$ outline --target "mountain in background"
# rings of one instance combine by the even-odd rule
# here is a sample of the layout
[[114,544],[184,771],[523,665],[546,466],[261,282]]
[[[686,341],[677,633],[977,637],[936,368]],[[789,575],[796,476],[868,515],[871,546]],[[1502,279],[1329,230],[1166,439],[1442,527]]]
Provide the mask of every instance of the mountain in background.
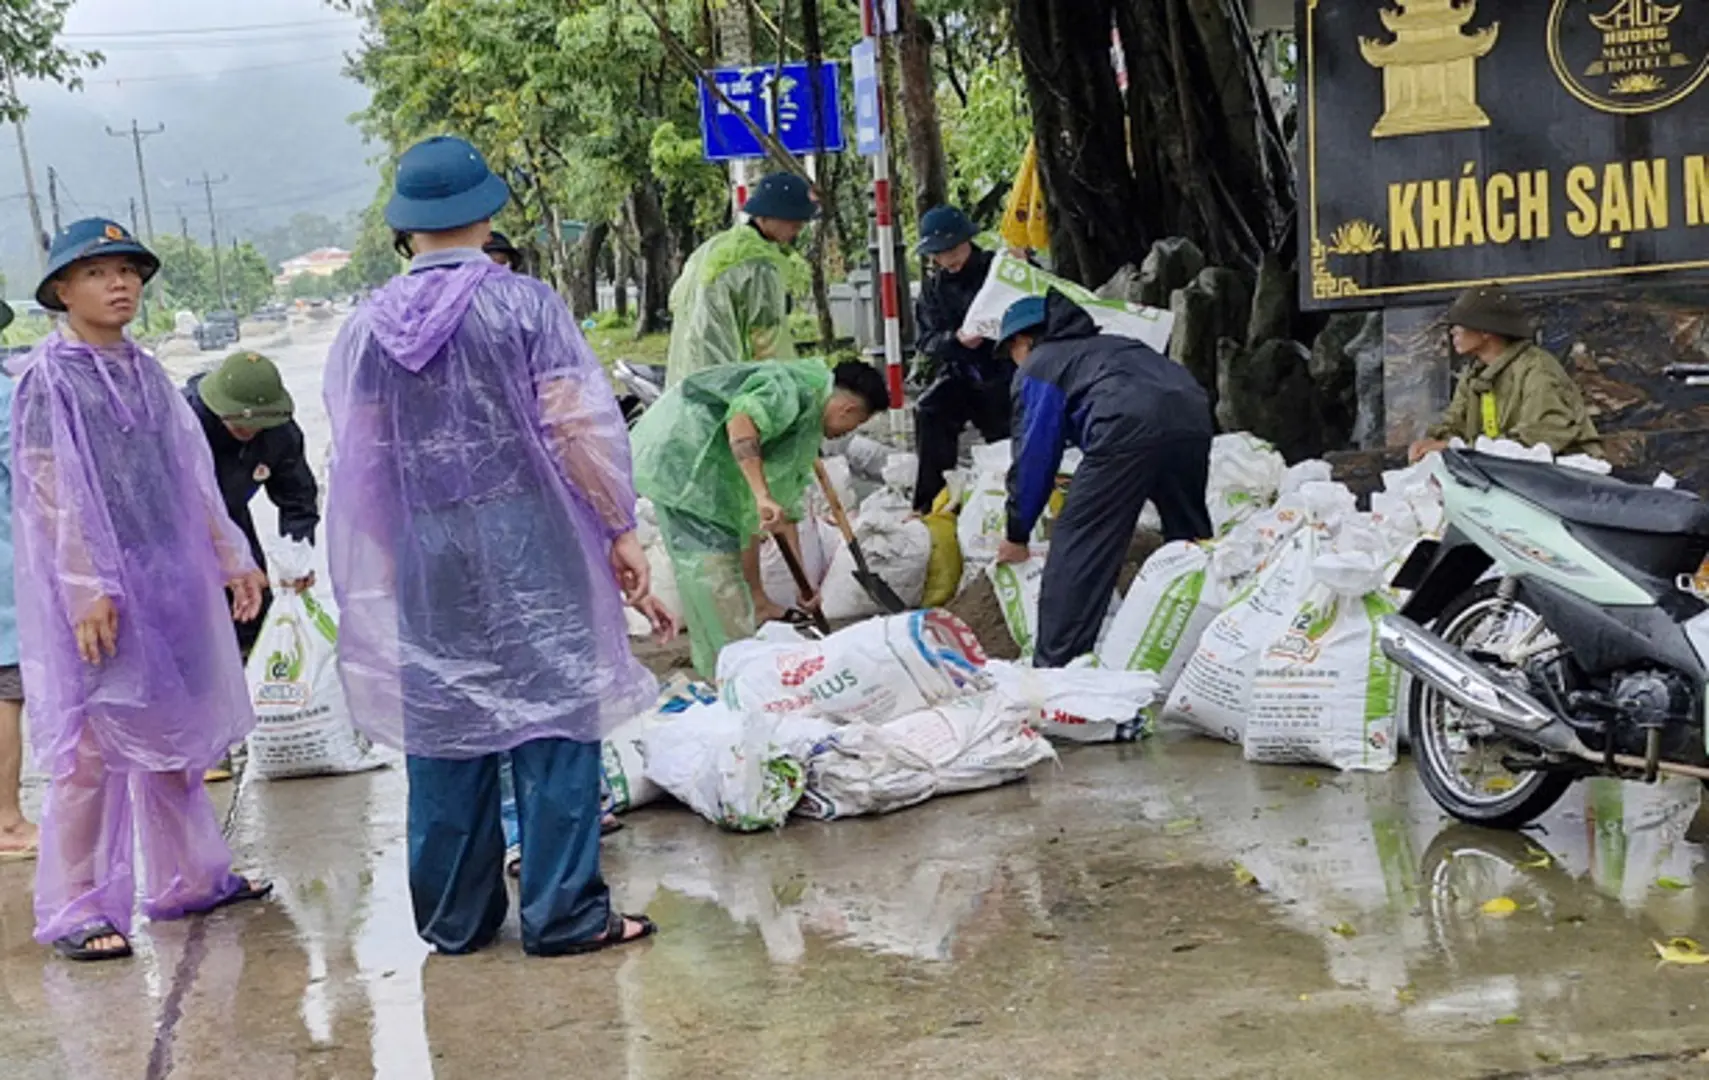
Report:
[[[24,91],[31,110],[26,130],[47,228],[47,166],[57,168],[61,184],[62,222],[97,214],[129,223],[129,200],[139,193],[132,141],[107,136],[106,127],[128,130],[134,116],[145,129],[162,122],[168,130],[143,142],[156,232],[179,232],[186,220],[192,236],[206,244],[210,229],[203,188],[185,182],[207,173],[230,180],[213,188],[222,244],[258,238],[301,214],[320,215],[342,223],[372,202],[380,176],[370,159],[378,150],[365,144],[351,117],[369,102],[365,88],[336,74],[337,62],[299,67],[230,72],[201,79],[178,78],[121,85],[94,83],[77,93],[40,85]],[[0,271],[7,279],[6,295],[26,296],[37,275],[26,201],[14,130],[0,126]]]

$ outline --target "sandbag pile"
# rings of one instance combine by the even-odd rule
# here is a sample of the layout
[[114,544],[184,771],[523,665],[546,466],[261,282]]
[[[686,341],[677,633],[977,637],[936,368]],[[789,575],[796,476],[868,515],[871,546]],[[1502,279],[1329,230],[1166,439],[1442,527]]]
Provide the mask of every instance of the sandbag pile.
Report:
[[694,701],[670,719],[646,719],[624,738],[637,738],[645,779],[722,827],[743,831],[780,827],[791,813],[824,821],[898,810],[938,796],[1019,781],[1032,768],[1057,757],[1045,734],[1080,743],[1136,739],[1148,728],[1141,714],[1155,702],[1158,690],[1154,675],[1083,667],[1048,673],[988,662],[969,627],[944,611],[919,611],[858,623],[822,640],[808,640],[785,626],[769,626],[755,639],[730,644],[719,656],[717,702]]
[[1105,667],[1155,673],[1165,698],[1162,718],[1243,746],[1248,761],[1322,764],[1345,770],[1386,771],[1395,761],[1398,673],[1376,645],[1375,624],[1397,604],[1386,582],[1419,538],[1439,534],[1444,521],[1440,493],[1430,478],[1433,461],[1386,473],[1369,513],[1358,512],[1352,492],[1331,480],[1327,462],[1308,461],[1289,467],[1263,441],[1239,433],[1217,437],[1213,446],[1207,501],[1218,539],[1166,544],[1141,568],[1098,653]]

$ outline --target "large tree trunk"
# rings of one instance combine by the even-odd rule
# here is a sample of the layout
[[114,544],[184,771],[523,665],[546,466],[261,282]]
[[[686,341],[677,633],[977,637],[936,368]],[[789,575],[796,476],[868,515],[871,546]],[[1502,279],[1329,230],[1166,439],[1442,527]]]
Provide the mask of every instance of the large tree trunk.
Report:
[[916,211],[920,215],[934,207],[948,203],[948,171],[936,99],[936,78],[930,57],[934,31],[931,23],[919,15],[915,0],[898,0],[899,45],[902,109],[906,127],[908,156],[913,175]]
[[1125,158],[1126,132],[1121,95],[1110,63],[1108,27],[1112,16],[1112,0],[1013,0],[1016,39],[1031,101],[1041,177],[1046,190],[1052,255],[1058,273],[1091,286],[1099,285],[1125,264],[1140,259],[1156,236],[1145,225],[1150,214],[1141,186]]
[[[1016,34],[1029,89],[1056,264],[1065,275],[1095,287],[1126,263],[1141,261],[1153,240],[1186,235],[1219,265],[1253,272],[1267,251],[1292,256],[1293,189],[1289,159],[1255,56],[1241,0],[1013,0]],[[1107,35],[1091,30],[1113,25],[1118,29],[1130,84],[1125,96],[1117,86]]]
[[577,246],[572,275],[570,304],[577,318],[584,319],[593,316],[598,310],[597,282],[600,259],[610,231],[610,225],[606,222],[590,223]]
[[629,200],[628,211],[639,250],[640,291],[636,323],[637,336],[669,330],[669,287],[674,278],[672,237],[654,184],[650,180],[636,185]]
[[[1254,272],[1265,253],[1289,248],[1294,237],[1290,222],[1294,203],[1291,164],[1258,62],[1242,4],[1231,0],[1117,0],[1117,17],[1131,79],[1127,103],[1134,133],[1156,133],[1154,138],[1137,137],[1134,145],[1136,174],[1150,179],[1150,204],[1162,211],[1155,225],[1163,234],[1192,237],[1213,263]],[[1203,88],[1193,93],[1179,93],[1181,87]]]

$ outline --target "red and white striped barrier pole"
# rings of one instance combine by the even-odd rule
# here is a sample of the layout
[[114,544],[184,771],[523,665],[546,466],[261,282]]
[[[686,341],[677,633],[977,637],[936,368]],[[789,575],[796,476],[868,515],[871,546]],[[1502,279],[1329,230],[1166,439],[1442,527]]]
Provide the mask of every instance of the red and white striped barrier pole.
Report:
[[[890,395],[892,431],[899,436],[906,430],[903,360],[901,338],[900,300],[895,257],[895,229],[888,149],[890,122],[881,92],[878,111],[880,150],[873,158],[873,183],[879,266],[879,296],[884,323],[884,350]],[[885,0],[865,0],[862,5],[864,35],[873,42],[881,82],[884,68],[882,38],[884,30],[878,8]]]

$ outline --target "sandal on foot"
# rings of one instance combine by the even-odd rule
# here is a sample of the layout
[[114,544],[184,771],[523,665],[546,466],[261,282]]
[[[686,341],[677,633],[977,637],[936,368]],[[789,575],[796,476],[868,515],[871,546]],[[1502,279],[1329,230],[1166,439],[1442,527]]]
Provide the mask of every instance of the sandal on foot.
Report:
[[208,906],[191,910],[191,914],[209,914],[223,908],[243,903],[265,899],[273,893],[274,887],[271,882],[254,883],[246,879],[241,879],[243,887]]
[[[52,946],[59,955],[69,960],[80,962],[97,962],[130,958],[133,954],[133,949],[125,935],[119,933],[111,923],[100,922],[55,939]],[[125,943],[117,948],[96,949],[90,948],[90,943],[106,937],[117,937]]]
[[610,835],[624,829],[625,825],[615,814],[607,813],[602,815],[600,824],[602,836]]
[[[624,915],[613,909],[609,915],[606,930],[600,937],[588,941],[572,943],[544,955],[584,955],[637,942],[658,934],[658,926],[645,915]],[[629,920],[639,925],[638,932],[625,936]]]

